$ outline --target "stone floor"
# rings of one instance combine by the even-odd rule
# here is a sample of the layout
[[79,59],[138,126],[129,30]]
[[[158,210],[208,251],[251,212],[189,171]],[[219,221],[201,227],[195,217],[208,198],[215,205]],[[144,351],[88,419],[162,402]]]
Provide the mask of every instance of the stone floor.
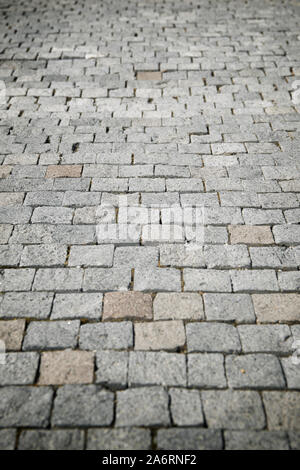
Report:
[[0,383],[0,448],[8,449],[300,449],[300,206],[300,53],[300,0],[46,0],[0,0],[0,220],[1,224]]

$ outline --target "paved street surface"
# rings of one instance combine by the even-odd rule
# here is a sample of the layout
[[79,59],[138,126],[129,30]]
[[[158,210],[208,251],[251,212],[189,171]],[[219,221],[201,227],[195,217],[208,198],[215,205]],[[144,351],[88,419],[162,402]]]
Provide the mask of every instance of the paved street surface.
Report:
[[0,239],[1,289],[0,312],[0,449],[300,449],[300,174],[300,0],[49,0],[24,2],[0,0]]

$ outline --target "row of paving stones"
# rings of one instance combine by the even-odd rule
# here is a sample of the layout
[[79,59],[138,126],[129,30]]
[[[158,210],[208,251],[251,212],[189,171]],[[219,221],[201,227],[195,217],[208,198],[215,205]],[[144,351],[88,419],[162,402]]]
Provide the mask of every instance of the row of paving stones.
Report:
[[182,427],[155,429],[150,429],[134,427],[128,428],[104,428],[91,428],[87,430],[73,429],[43,430],[39,429],[18,431],[12,428],[0,430],[0,449],[5,450],[12,450],[16,448],[20,450],[116,450],[146,450],[151,449],[180,450],[299,450],[300,433],[296,431],[270,431],[250,430],[246,431],[234,430],[225,431],[210,429],[203,429],[199,427]]
[[[7,292],[1,297],[0,312],[1,324],[6,320],[17,318],[48,320],[87,320],[91,321],[100,320],[158,320],[201,320],[222,322],[249,323],[299,323],[299,308],[300,296],[296,293],[262,293],[258,294],[238,293],[201,293],[173,292],[145,293],[133,291],[125,292],[89,293],[15,292]],[[16,322],[18,332],[17,338],[22,338],[24,327],[24,321]],[[16,349],[20,348],[20,339],[11,344],[17,344]],[[6,328],[15,323],[6,321]],[[51,323],[44,323],[45,328]],[[12,326],[12,331],[16,330]]]
[[[19,447],[54,447],[79,448],[84,446],[83,430],[64,430],[64,428],[103,428],[88,431],[87,448],[105,448],[108,444],[110,449],[120,446],[127,448],[150,448],[150,430],[134,428],[141,426],[156,428],[174,426],[179,427],[152,433],[155,443],[160,448],[204,448],[221,449],[224,445],[220,430],[225,429],[225,442],[228,447],[268,447],[297,448],[299,444],[299,395],[294,392],[263,392],[261,397],[256,391],[202,391],[172,388],[168,391],[161,387],[132,388],[114,393],[94,385],[66,385],[55,391],[48,387],[8,387],[0,389],[1,401],[1,427],[7,428],[0,432],[0,442],[2,447],[14,446],[15,431],[9,427],[28,428],[35,427],[45,429],[50,424],[63,430],[41,431],[25,430],[18,434]],[[115,429],[104,429],[114,423]],[[286,430],[290,430],[288,442]],[[35,440],[40,435],[41,441]],[[269,431],[264,431],[267,425]]]
[[53,291],[58,292],[101,292],[133,289],[137,291],[159,292],[163,291],[176,292],[184,291],[189,292],[195,291],[228,293],[233,292],[248,292],[252,293],[261,292],[299,292],[300,273],[298,269],[287,271],[267,269],[202,269],[184,268],[184,269],[153,267],[147,269],[147,267],[134,269],[128,268],[84,268],[41,268],[36,270],[31,268],[15,269],[2,269],[1,274],[1,292],[24,292],[28,291],[41,292]]
[[[277,358],[278,350],[273,354],[261,352],[242,355],[232,354],[228,351],[240,352],[238,337],[227,339],[222,353],[198,353],[185,355],[177,353],[157,352],[100,350],[96,354],[89,350],[67,350],[44,352],[40,355],[36,352],[6,353],[5,364],[1,364],[0,379],[0,385],[29,385],[36,382],[40,385],[57,385],[81,383],[95,383],[114,388],[123,388],[129,386],[145,386],[156,385],[196,387],[206,389],[222,389],[228,387],[236,389],[300,389],[300,376],[298,363],[293,361],[293,356]],[[228,333],[214,324],[215,327],[196,350],[221,350],[220,346],[207,345],[211,338],[220,342],[220,336],[216,336],[216,330],[221,333]],[[93,336],[88,342],[96,347]],[[174,330],[175,325],[167,325],[170,331]],[[199,342],[203,338],[200,333]],[[125,325],[122,325],[124,335]],[[132,345],[125,344],[127,348]],[[114,330],[109,333],[114,334]]]

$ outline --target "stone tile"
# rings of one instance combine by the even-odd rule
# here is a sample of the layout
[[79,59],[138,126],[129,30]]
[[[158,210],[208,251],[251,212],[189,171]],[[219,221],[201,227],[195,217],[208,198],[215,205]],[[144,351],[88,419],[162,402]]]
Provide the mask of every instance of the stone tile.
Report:
[[237,431],[232,430],[228,431],[225,431],[224,435],[225,439],[225,450],[244,450],[249,451],[255,450],[270,451],[289,450],[289,445],[287,435],[285,432],[263,431]]
[[268,424],[268,429],[273,430],[281,430],[300,431],[300,396],[299,392],[295,391],[283,392],[285,391],[271,391],[267,392],[263,392],[263,398]]
[[205,417],[209,428],[220,428],[240,430],[251,429],[263,429],[265,426],[265,418],[261,399],[257,391],[238,391],[226,390],[224,391],[203,391],[201,394]]
[[242,323],[255,323],[255,317],[251,296],[247,294],[231,294],[208,293],[204,294],[205,314],[207,321],[218,321]]
[[129,386],[161,385],[166,386],[186,386],[186,360],[183,354],[160,352],[152,352],[132,351],[129,355],[129,369],[128,376]]
[[200,320],[204,318],[202,297],[196,293],[158,293],[155,298],[153,304],[154,316],[154,320]]
[[247,354],[249,355],[233,356],[226,356],[226,373],[228,380],[229,387],[239,389],[285,389],[285,382],[279,360],[276,356],[268,354]]
[[53,294],[51,293],[24,292],[20,293],[9,292],[5,294],[3,300],[0,305],[0,318],[30,318],[45,319],[49,317],[52,304]]
[[170,268],[156,268],[154,269],[148,269],[147,271],[144,269],[136,269],[134,276],[134,288],[136,291],[157,292],[170,291],[181,292],[181,281],[180,274],[179,270],[174,269]]
[[170,321],[161,321],[146,323],[135,323],[135,350],[164,350],[173,351],[184,346],[186,338],[185,337],[185,331],[183,321],[174,320]]
[[298,356],[296,359],[297,362],[295,364],[295,357],[288,357],[284,358],[281,358],[281,363],[286,380],[287,384],[287,388],[290,389],[300,390],[300,369],[298,361],[299,361]]
[[149,80],[151,81],[156,80],[154,81],[160,80],[162,79],[162,75],[161,72],[155,71],[139,71],[137,74],[137,80]]
[[232,289],[229,272],[224,270],[192,269],[184,269],[183,273],[184,281],[184,289],[186,292],[191,291],[216,292],[231,292]]
[[6,351],[17,351],[21,349],[22,341],[25,328],[25,320],[18,319],[16,320],[0,321],[0,340],[4,342],[5,344]]
[[94,375],[94,355],[92,352],[84,351],[79,351],[65,350],[63,351],[43,352],[41,359],[39,382],[40,385],[46,385],[79,384],[92,383]]
[[77,293],[71,294],[65,293],[61,294],[57,293],[55,296],[51,317],[52,320],[57,319],[80,319],[99,320],[101,319],[103,294],[89,293]]
[[47,387],[13,386],[0,388],[0,427],[37,427],[46,428],[49,423],[52,402],[53,392],[51,388]]
[[238,326],[238,330],[242,344],[242,348],[245,353],[255,353],[259,352],[281,354],[286,354],[290,353],[293,340],[290,328],[286,325],[242,325]]
[[105,390],[98,386],[92,385],[66,385],[59,388],[54,402],[54,406],[52,414],[52,426],[57,427],[92,427],[111,426],[113,419],[114,396],[112,392]]
[[108,322],[102,323],[91,323],[82,325],[80,329],[80,336],[79,345],[81,349],[96,350],[116,349],[116,350],[132,348],[133,346],[133,327],[131,322],[118,322],[112,323]]
[[49,165],[46,172],[46,178],[79,178],[81,175],[82,170],[82,166],[80,165]]
[[116,429],[108,428],[104,428],[100,429],[89,429],[87,435],[87,450],[107,450],[107,449],[119,451],[128,450],[147,450],[151,448],[151,433],[149,429],[139,428],[120,428]]
[[169,391],[171,402],[170,406],[173,423],[177,426],[204,426],[204,420],[201,401],[199,392],[195,390],[191,390],[176,388],[171,388]]
[[96,374],[96,383],[111,388],[126,388],[128,381],[128,369],[129,355],[128,351],[123,351],[103,350],[96,353],[96,365],[97,369]]
[[296,321],[300,320],[300,294],[254,294],[252,297],[257,319],[260,323],[281,323]]
[[152,310],[152,298],[150,294],[146,294],[139,292],[113,292],[105,294],[104,301],[103,320],[125,319],[140,320],[151,320],[153,315]]
[[34,451],[45,450],[84,450],[84,431],[76,429],[74,430],[26,430],[22,431],[19,437],[18,450],[30,450]]
[[230,234],[230,238],[231,244],[238,244],[261,245],[266,245],[274,243],[274,242],[271,230],[269,226],[262,226],[230,225],[228,228]]
[[224,365],[224,358],[222,354],[212,354],[203,353],[199,354],[189,354],[187,358],[188,378],[188,383],[189,387],[198,387],[203,389],[208,388],[208,389],[213,388],[219,389],[226,388],[227,384]]
[[72,321],[53,321],[49,322],[41,321],[43,322],[34,321],[29,323],[23,343],[23,350],[55,350],[71,348],[75,348],[77,344],[80,324],[79,320]]
[[75,246],[71,247],[70,255],[68,261],[68,266],[89,266],[110,267],[112,266],[113,260],[114,247],[109,245],[103,246],[92,246],[89,245],[85,246]]
[[193,323],[188,323],[186,326],[187,344],[188,352],[221,352],[225,353],[239,352],[241,348],[238,332],[234,326],[223,323],[201,323],[195,322]]
[[153,427],[162,426],[168,426],[170,423],[170,419],[168,407],[168,393],[161,387],[139,387],[117,392],[116,425],[116,427],[120,427],[149,426]]
[[209,429],[203,429],[196,427],[192,428],[184,427],[182,428],[160,429],[157,434],[157,443],[158,449],[171,450],[222,450],[223,446],[221,431]]
[[10,353],[6,353],[5,358],[5,363],[0,365],[0,386],[11,385],[29,385],[34,383],[38,367],[39,359],[39,354],[29,352],[25,353],[19,352],[14,352]]
[[17,431],[16,429],[4,429],[0,430],[0,449],[1,451],[10,450],[14,450],[15,448],[16,437]]

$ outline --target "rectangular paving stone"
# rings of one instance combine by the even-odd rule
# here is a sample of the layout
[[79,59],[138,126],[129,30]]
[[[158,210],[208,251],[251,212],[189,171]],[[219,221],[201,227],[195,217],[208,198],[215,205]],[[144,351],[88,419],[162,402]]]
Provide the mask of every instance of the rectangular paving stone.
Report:
[[96,375],[96,383],[100,384],[106,387],[113,388],[126,388],[128,381],[128,369],[129,355],[128,351],[123,351],[103,350],[96,353],[96,364],[97,368]]
[[250,259],[248,251],[246,246],[240,245],[233,245],[218,246],[212,245],[214,246],[204,246],[204,256],[207,268],[212,269],[222,269],[235,268],[250,267]]
[[22,246],[18,245],[0,245],[0,265],[4,267],[17,267],[20,261],[22,250]]
[[67,247],[62,245],[52,244],[46,244],[44,245],[30,245],[24,246],[20,262],[20,266],[41,266],[54,267],[63,266],[66,260],[67,256]]
[[71,224],[73,217],[74,210],[72,208],[62,207],[38,207],[34,209],[31,219],[31,222],[34,223],[57,224]]
[[11,291],[29,291],[31,288],[34,276],[35,276],[35,269],[30,269],[25,268],[21,269],[5,269],[0,272],[0,287],[2,292]]
[[71,321],[32,321],[28,326],[23,344],[23,350],[55,350],[71,348],[71,349],[75,348],[77,344],[80,324],[80,320],[75,320]]
[[154,320],[200,320],[204,318],[203,305],[202,297],[196,293],[158,293],[155,298],[153,304],[154,316]]
[[239,325],[238,330],[242,345],[243,352],[248,353],[265,352],[263,353],[290,354],[293,340],[290,328],[286,325]]
[[169,391],[171,402],[171,407],[170,405],[172,419],[173,423],[177,426],[204,426],[204,420],[201,401],[199,392],[195,390],[191,390],[178,388],[171,388]]
[[183,427],[181,428],[159,429],[157,435],[157,443],[158,449],[171,450],[222,450],[223,446],[221,431],[210,429],[203,429],[196,427]]
[[35,427],[46,428],[49,424],[52,402],[53,390],[49,387],[15,386],[10,386],[0,388],[0,427]]
[[33,290],[36,291],[78,291],[82,288],[83,274],[83,270],[74,268],[56,268],[55,270],[44,268],[46,269],[41,269],[43,268],[37,270],[33,285]]
[[277,279],[275,271],[269,270],[247,270],[235,271],[231,270],[230,275],[232,280],[234,292],[245,292],[268,291],[279,291]]
[[294,268],[296,269],[298,264],[296,258],[296,252],[294,247],[287,247],[289,248],[281,247],[250,247],[249,249],[253,268],[272,268],[277,269]]
[[39,382],[40,385],[49,385],[53,384],[60,385],[64,384],[89,383],[93,382],[94,364],[94,357],[93,352],[65,350],[63,351],[43,352],[41,358]]
[[202,353],[198,354],[187,354],[188,383],[189,387],[198,387],[203,389],[208,388],[215,388],[219,389],[226,388],[227,384],[224,365],[224,358],[222,354],[210,354]]
[[54,406],[52,414],[52,426],[59,427],[92,427],[111,426],[113,419],[114,396],[112,392],[105,390],[98,386],[94,385],[66,385],[59,388],[54,402]]
[[71,247],[71,249],[68,261],[68,266],[90,266],[111,267],[113,263],[113,259],[114,247],[110,245],[102,246],[75,246]]
[[187,291],[219,292],[231,292],[232,289],[231,286],[230,276],[228,272],[224,270],[216,270],[190,269],[186,268],[183,272],[184,282],[184,290]]
[[181,292],[181,282],[180,273],[177,269],[162,268],[158,268],[149,270],[141,269],[136,269],[134,276],[134,289],[138,291],[144,291],[149,292],[154,291],[159,292],[166,291],[170,291]]
[[143,268],[146,266],[153,267],[158,267],[158,247],[150,247],[132,246],[134,247],[126,246],[123,247],[116,247],[114,254],[114,266],[117,267]]
[[294,291],[299,292],[300,292],[300,272],[298,271],[291,271],[287,272],[278,272],[278,283],[281,291],[286,292]]
[[211,321],[233,322],[240,323],[254,323],[256,318],[254,313],[254,309],[250,295],[246,294],[233,294],[205,293],[203,297],[204,298],[205,312],[206,320]]
[[300,317],[300,294],[254,294],[252,297],[256,315],[259,322],[262,323],[281,323],[299,321]]
[[299,361],[298,356],[294,356],[292,357],[282,358],[280,359],[282,368],[286,379],[288,389],[300,390],[300,374]]
[[188,352],[224,352],[230,353],[235,352],[239,352],[241,348],[238,332],[234,326],[223,323],[215,323],[193,322],[186,325],[187,344]]
[[300,226],[298,225],[294,225],[290,224],[288,225],[277,225],[273,227],[273,233],[275,241],[276,244],[283,245],[297,245],[299,244],[300,236]]
[[121,428],[117,429],[109,428],[104,428],[100,429],[89,429],[87,435],[87,450],[104,450],[108,449],[121,451],[128,450],[147,450],[151,448],[151,433],[149,429],[139,428]]
[[289,444],[287,436],[285,432],[277,431],[256,431],[248,430],[244,431],[226,430],[224,434],[225,442],[225,450],[234,450],[257,451],[259,450],[264,451],[268,451],[272,450],[276,451],[283,450],[281,451],[289,450]]
[[129,354],[129,366],[128,379],[130,387],[150,385],[177,386],[186,386],[186,361],[184,355],[175,353],[157,352],[149,352],[131,351]]
[[239,225],[229,225],[228,229],[229,231],[231,244],[237,244],[260,245],[266,245],[274,243],[274,242],[271,230],[269,226],[261,226]]
[[266,414],[268,425],[268,429],[273,430],[281,430],[300,431],[300,394],[296,391],[269,391],[267,392],[263,392],[263,398]]
[[51,316],[51,320],[58,319],[79,319],[100,320],[102,312],[102,306],[103,294],[89,293],[77,293],[71,294],[65,293],[61,294],[57,293],[54,299],[53,307]]
[[14,320],[10,320],[6,321],[4,320],[0,321],[0,340],[4,342],[6,351],[17,351],[21,349],[23,338],[25,327],[25,320],[19,319]]
[[264,428],[266,423],[260,395],[255,391],[245,391],[226,390],[222,391],[205,391],[201,392],[202,404],[203,404],[205,417],[209,428],[217,428],[241,430],[256,429],[260,430]]
[[5,294],[0,306],[0,318],[30,318],[45,319],[49,317],[52,304],[53,294],[51,293],[24,292],[20,293],[10,292]]
[[184,346],[186,339],[184,325],[182,321],[176,320],[170,321],[162,321],[139,323],[135,323],[134,327],[135,335],[135,350],[162,350],[173,351]]
[[77,429],[69,429],[67,430],[25,430],[20,433],[18,444],[18,450],[44,451],[55,450],[84,450],[84,431]]
[[128,269],[114,268],[86,268],[83,283],[83,290],[86,292],[102,292],[123,290],[128,290],[131,282],[131,270],[127,268]]
[[81,176],[82,166],[83,165],[49,165],[46,172],[46,178],[78,178]]
[[137,80],[160,80],[162,79],[162,75],[161,72],[155,71],[139,71],[137,74]]
[[1,451],[10,450],[14,450],[15,448],[16,437],[17,431],[16,429],[4,429],[0,430],[0,449]]
[[133,327],[131,322],[125,321],[121,322],[115,322],[95,323],[85,324],[80,327],[80,336],[79,345],[81,349],[93,350],[114,349],[126,349],[133,347]]
[[153,315],[152,310],[152,298],[150,294],[146,294],[139,292],[111,292],[105,294],[104,301],[103,320],[125,319],[138,320],[151,320]]
[[268,354],[249,354],[237,356],[231,355],[226,357],[226,373],[228,380],[229,387],[237,389],[285,389],[285,382],[279,360],[276,356]]
[[168,395],[166,390],[161,387],[154,386],[152,387],[147,387],[131,388],[127,390],[117,392],[116,427],[149,426],[153,427],[162,426],[168,426],[170,423],[170,418],[168,406]]
[[5,354],[5,363],[1,364],[0,371],[0,386],[11,385],[25,385],[34,383],[38,367],[39,359],[39,353],[32,353],[13,352]]

